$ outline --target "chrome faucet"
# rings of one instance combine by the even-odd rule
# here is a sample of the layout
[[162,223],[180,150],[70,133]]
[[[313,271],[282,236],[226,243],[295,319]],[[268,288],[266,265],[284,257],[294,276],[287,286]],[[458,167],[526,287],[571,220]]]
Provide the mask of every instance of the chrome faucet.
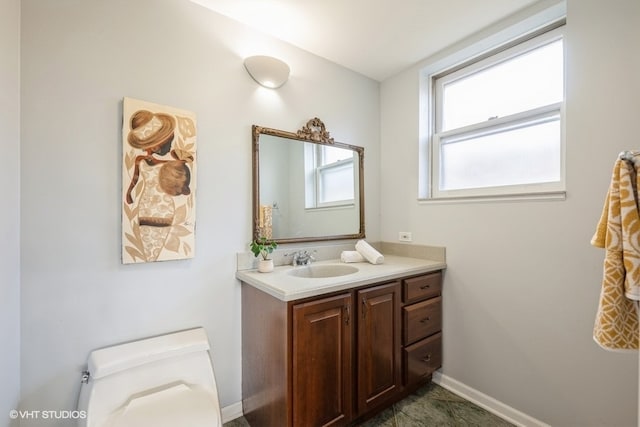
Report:
[[301,250],[293,253],[292,256],[292,265],[295,266],[310,265],[315,259],[308,250]]

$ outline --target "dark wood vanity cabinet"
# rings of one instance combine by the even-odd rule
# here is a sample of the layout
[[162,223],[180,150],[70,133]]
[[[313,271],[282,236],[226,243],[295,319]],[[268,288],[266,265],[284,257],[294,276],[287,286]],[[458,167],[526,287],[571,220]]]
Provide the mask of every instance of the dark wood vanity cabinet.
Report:
[[403,354],[403,385],[409,389],[415,389],[424,382],[430,380],[432,373],[442,365],[442,299],[441,295],[442,287],[442,273],[439,271],[403,280],[403,306],[402,310],[403,324],[402,350]]
[[[294,426],[344,426],[371,415],[405,396],[410,389],[429,379],[431,373],[441,361],[440,319],[441,315],[440,300],[440,272],[370,285],[336,293],[288,302],[283,302],[243,282],[242,293],[243,413],[252,426],[269,427]],[[427,285],[438,288],[438,293],[424,292]]]

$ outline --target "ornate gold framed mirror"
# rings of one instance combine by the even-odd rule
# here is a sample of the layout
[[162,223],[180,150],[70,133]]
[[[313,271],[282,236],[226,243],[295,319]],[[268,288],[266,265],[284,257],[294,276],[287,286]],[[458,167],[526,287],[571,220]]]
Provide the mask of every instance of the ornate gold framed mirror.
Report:
[[253,158],[253,238],[266,237],[284,243],[365,238],[364,215],[364,148],[335,141],[319,118],[312,118],[300,130],[293,132],[253,125],[252,132]]

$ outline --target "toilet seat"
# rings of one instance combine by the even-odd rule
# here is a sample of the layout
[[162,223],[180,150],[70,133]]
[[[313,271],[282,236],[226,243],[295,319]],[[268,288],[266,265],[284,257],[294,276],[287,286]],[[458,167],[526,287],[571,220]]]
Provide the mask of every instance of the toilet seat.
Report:
[[125,405],[110,415],[103,425],[105,427],[174,427],[178,426],[201,427],[222,427],[217,409],[217,402],[215,396],[208,390],[198,387],[191,386],[181,383],[167,388],[131,398]]

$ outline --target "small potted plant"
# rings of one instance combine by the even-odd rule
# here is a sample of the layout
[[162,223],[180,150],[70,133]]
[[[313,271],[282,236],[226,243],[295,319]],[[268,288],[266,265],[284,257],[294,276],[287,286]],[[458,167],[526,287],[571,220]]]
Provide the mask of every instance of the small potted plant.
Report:
[[274,266],[273,260],[268,257],[277,247],[277,243],[275,241],[268,239],[264,237],[260,237],[254,240],[250,243],[250,247],[251,251],[256,258],[261,257],[263,258],[259,260],[258,269],[259,272],[270,272],[274,270]]

